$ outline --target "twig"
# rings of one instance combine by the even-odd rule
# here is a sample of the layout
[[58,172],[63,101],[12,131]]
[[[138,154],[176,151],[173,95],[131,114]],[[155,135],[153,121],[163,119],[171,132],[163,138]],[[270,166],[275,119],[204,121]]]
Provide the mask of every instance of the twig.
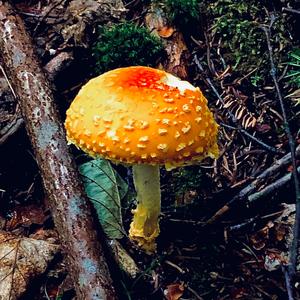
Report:
[[15,134],[18,130],[24,123],[23,118],[22,120],[21,116],[19,116],[12,121],[3,128],[0,131],[0,145],[4,144],[8,139],[11,136]]
[[284,275],[286,286],[288,296],[288,300],[294,300],[293,293],[293,291],[290,280],[288,267],[283,265],[281,266],[282,270],[282,271]]
[[[233,198],[228,202],[211,217],[207,222],[207,224],[212,224],[227,212],[229,211],[231,207],[232,207],[239,202],[243,200],[249,195],[253,193],[264,181],[266,179],[269,177],[274,176],[275,173],[278,172],[286,167],[290,164],[291,160],[291,153],[289,153],[277,161],[270,167],[257,176],[255,180],[253,181],[243,189]],[[300,146],[298,146],[296,150],[296,157],[300,156]]]
[[66,0],[62,0],[60,1],[59,1],[55,3],[47,9],[45,13],[44,13],[42,17],[39,21],[35,27],[33,31],[33,38],[36,35],[37,31],[37,30],[40,26],[40,25],[47,17],[53,9],[54,9],[65,1]]
[[[292,174],[290,173],[288,174],[287,174],[281,178],[275,181],[271,184],[259,191],[255,193],[248,196],[247,203],[249,204],[254,202],[260,199],[269,195],[273,192],[277,190],[285,185],[291,180]],[[297,170],[298,173],[300,173],[300,167],[298,167]]]
[[253,286],[261,293],[270,299],[273,300],[273,296],[268,293],[260,287],[254,284]]
[[3,75],[4,76],[7,83],[15,99],[16,99],[16,94],[9,80],[3,67],[0,65],[0,68]]
[[[0,145],[5,143],[8,138],[20,129],[24,122],[21,116],[20,109],[19,111],[19,106],[17,105],[15,110],[15,114],[13,120],[3,128],[0,131]],[[4,77],[13,96],[16,101],[16,94],[10,82],[4,69],[0,63],[0,69]]]
[[228,226],[228,231],[232,232],[235,231],[239,231],[244,228],[249,226],[250,225],[254,225],[252,224],[260,218],[257,215],[256,217],[250,218],[239,224],[233,225],[229,227]]
[[199,300],[203,300],[203,298],[193,289],[189,286],[186,286],[186,289],[193,294],[196,298],[197,299]]
[[293,136],[289,127],[288,120],[284,103],[277,77],[277,72],[273,56],[273,51],[270,38],[271,34],[271,29],[275,20],[275,15],[271,14],[270,26],[261,26],[266,36],[267,45],[269,54],[270,64],[271,69],[270,72],[274,83],[278,98],[282,113],[283,121],[284,128],[288,139],[291,155],[293,169],[292,171],[294,182],[296,197],[296,212],[294,228],[294,234],[292,243],[290,249],[290,253],[289,272],[292,280],[294,277],[296,272],[297,256],[298,242],[300,235],[300,188],[298,176],[296,163],[295,148],[295,144]]
[[281,9],[283,10],[282,11],[292,12],[293,13],[300,14],[300,10],[296,10],[291,8],[285,7]]
[[186,273],[183,269],[179,267],[179,266],[168,260],[165,260],[165,263],[177,270],[180,272],[178,273],[184,274]]
[[279,211],[277,211],[277,212],[262,216],[257,216],[247,219],[241,223],[230,226],[227,228],[225,228],[227,234],[228,231],[229,232],[240,231],[247,228],[251,225],[252,227],[255,226],[255,225],[257,221],[265,219],[282,214],[283,210]]
[[[272,152],[278,153],[282,153],[282,151],[273,147],[270,146],[266,144],[260,140],[249,133],[244,129],[240,126],[236,127],[232,126],[222,123],[219,124],[223,126],[233,130],[236,130],[248,137],[263,147]],[[232,114],[229,110],[228,113],[230,113]]]
[[[234,115],[230,110],[228,110],[228,114],[231,118],[232,122],[236,124],[236,127],[231,127],[231,129],[234,129],[245,135],[269,151],[276,153],[281,153],[283,152],[273,147],[268,145],[255,137],[249,133],[244,129],[243,129]],[[223,106],[225,105],[225,103],[223,99],[215,87],[210,78],[206,76],[205,80],[206,80],[208,84]],[[204,69],[198,58],[196,54],[194,56],[194,61],[199,70],[204,73]]]

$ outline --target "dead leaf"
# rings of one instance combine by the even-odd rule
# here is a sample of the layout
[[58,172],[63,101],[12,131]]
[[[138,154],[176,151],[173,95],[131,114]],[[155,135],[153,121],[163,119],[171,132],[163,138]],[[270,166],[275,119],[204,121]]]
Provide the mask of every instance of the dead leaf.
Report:
[[179,207],[183,205],[188,205],[193,203],[198,194],[197,195],[197,191],[191,190],[192,191],[187,191],[182,194],[176,195],[175,200],[175,206],[178,207]]
[[40,228],[28,237],[39,240],[43,240],[54,244],[59,243],[59,240],[58,233],[54,230],[49,229],[45,230],[42,228]]
[[175,30],[173,27],[164,26],[162,27],[157,29],[158,35],[163,38],[168,38],[172,36]]
[[246,299],[244,298],[247,294],[245,288],[233,288],[231,292],[231,299],[243,299],[241,298]]
[[43,225],[44,221],[46,216],[45,216],[43,208],[39,206],[35,205],[29,205],[27,206],[18,206],[12,213],[12,218],[8,221],[7,221],[5,229],[8,231],[11,231],[21,226],[25,226],[28,227],[33,224]]
[[295,217],[295,204],[290,204],[282,203],[283,211],[281,215],[277,218],[274,221],[275,226],[274,231],[276,239],[281,242],[285,245],[286,249],[288,249],[291,242],[293,238],[293,229]]
[[270,228],[274,227],[274,223],[270,221],[269,221],[266,226],[261,229],[257,232],[255,234],[251,235],[250,239],[255,250],[262,250],[265,246],[267,242],[269,239],[269,232]]
[[268,124],[257,124],[256,126],[256,130],[262,133],[266,133],[270,131],[271,131],[271,126]]
[[183,283],[174,283],[176,284],[172,284],[168,285],[166,290],[165,291],[165,295],[168,300],[178,300],[182,296],[184,291],[184,287]]
[[35,277],[44,273],[49,263],[57,252],[59,248],[58,245],[52,244],[42,240],[37,240],[30,238],[22,237],[24,238],[17,237],[9,233],[0,230],[0,299],[5,299],[14,300],[19,298],[26,290],[28,283],[32,284]]
[[271,272],[279,269],[281,265],[284,265],[288,263],[287,259],[284,254],[285,253],[272,253],[274,252],[266,254],[264,263],[264,267],[267,271]]

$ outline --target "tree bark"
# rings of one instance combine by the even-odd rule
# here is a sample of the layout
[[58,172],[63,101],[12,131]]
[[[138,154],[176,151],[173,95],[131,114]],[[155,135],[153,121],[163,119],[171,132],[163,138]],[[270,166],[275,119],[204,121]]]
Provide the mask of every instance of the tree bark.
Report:
[[61,241],[69,260],[69,271],[74,283],[78,299],[116,299],[116,295],[105,258],[103,250],[98,238],[92,219],[91,207],[85,195],[77,173],[75,164],[69,153],[65,137],[65,132],[54,104],[53,97],[49,84],[38,64],[38,60],[33,48],[31,40],[25,29],[23,22],[6,1],[0,1],[0,52],[3,57],[4,63],[17,96],[25,123],[28,135],[32,144],[43,181],[45,191],[49,199],[49,204],[55,224],[60,236]]

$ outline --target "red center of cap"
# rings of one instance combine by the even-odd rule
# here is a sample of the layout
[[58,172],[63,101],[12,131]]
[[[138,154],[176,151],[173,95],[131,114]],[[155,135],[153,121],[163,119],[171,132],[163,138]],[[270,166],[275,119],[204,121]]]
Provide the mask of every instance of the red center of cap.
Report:
[[149,69],[144,67],[137,67],[133,69],[129,68],[126,74],[122,74],[124,77],[120,80],[119,84],[124,87],[129,87],[134,86],[140,88],[145,88],[161,90],[170,90],[170,87],[162,82],[161,80],[162,74],[156,70]]

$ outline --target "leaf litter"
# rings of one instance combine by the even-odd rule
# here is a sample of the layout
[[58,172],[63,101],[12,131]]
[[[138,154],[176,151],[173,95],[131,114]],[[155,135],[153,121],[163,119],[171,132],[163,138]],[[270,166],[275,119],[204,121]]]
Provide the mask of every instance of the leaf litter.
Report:
[[4,231],[0,231],[0,299],[14,300],[19,298],[24,293],[35,278],[45,272],[49,264],[53,259],[55,255],[59,250],[59,246],[55,244],[42,240],[24,237],[19,237]]

